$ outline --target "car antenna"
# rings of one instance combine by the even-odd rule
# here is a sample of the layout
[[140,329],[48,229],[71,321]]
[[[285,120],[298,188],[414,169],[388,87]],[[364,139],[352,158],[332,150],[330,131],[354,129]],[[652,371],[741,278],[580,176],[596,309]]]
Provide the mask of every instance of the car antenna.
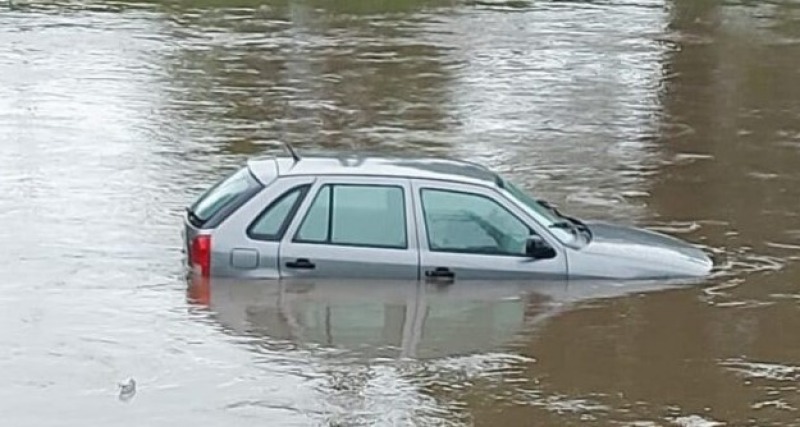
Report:
[[286,149],[289,153],[293,159],[295,163],[299,162],[301,159],[300,155],[296,152],[294,148],[288,142],[284,142],[283,144]]

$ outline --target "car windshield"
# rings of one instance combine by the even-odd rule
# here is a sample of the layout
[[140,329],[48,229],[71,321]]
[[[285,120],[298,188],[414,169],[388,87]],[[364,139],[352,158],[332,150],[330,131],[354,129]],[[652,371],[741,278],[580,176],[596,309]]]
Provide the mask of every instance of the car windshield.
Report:
[[530,210],[534,217],[543,225],[552,229],[562,241],[573,239],[575,235],[566,229],[555,227],[553,225],[563,224],[565,219],[558,214],[554,209],[542,203],[525,192],[511,182],[501,178],[501,186],[515,199]]

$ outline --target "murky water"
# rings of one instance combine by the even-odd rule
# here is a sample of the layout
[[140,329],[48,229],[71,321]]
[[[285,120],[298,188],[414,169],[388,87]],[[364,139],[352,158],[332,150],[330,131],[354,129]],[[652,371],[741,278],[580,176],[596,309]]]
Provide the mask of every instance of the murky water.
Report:
[[[5,2],[0,4],[0,276],[0,409],[5,425],[580,425],[797,425],[800,402],[800,266],[800,6],[792,2],[729,2],[705,0],[557,1],[325,1],[269,2],[196,0],[160,2]],[[500,284],[443,289],[408,283],[185,283],[178,225],[182,208],[213,180],[254,154],[278,152],[281,139],[305,149],[423,152],[474,159],[506,174],[575,215],[649,226],[701,244],[716,255],[720,272],[700,286],[657,289]]]

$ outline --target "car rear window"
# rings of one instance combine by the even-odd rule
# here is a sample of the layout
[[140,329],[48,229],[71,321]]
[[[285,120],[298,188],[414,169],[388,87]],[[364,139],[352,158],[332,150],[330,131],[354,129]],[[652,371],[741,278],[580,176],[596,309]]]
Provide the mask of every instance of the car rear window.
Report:
[[309,184],[293,188],[279,197],[268,206],[251,225],[248,229],[248,236],[255,239],[260,240],[276,241],[281,239],[284,233],[310,186]]
[[191,223],[198,227],[211,228],[216,226],[229,215],[248,200],[263,187],[252,175],[246,166],[218,183],[201,196],[189,209]]
[[408,248],[406,225],[404,192],[402,187],[384,185],[328,184],[321,188],[309,209],[295,237],[295,242],[403,249]]

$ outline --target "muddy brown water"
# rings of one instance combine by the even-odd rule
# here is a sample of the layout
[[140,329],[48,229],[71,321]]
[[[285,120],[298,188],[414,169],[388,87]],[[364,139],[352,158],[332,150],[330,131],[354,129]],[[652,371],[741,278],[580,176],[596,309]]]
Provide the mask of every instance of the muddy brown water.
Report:
[[[629,426],[800,425],[800,266],[800,7],[796,3],[694,0],[564,1],[288,1],[30,2],[0,2],[0,411],[7,426],[306,425],[614,425]],[[482,162],[574,215],[651,227],[697,243],[713,253],[719,265],[714,276],[696,286],[636,288],[487,283],[446,289],[411,283],[186,283],[183,272],[179,225],[182,208],[205,187],[252,155],[279,152],[283,139],[302,149],[442,154]],[[135,394],[119,389],[130,377],[136,380]]]

